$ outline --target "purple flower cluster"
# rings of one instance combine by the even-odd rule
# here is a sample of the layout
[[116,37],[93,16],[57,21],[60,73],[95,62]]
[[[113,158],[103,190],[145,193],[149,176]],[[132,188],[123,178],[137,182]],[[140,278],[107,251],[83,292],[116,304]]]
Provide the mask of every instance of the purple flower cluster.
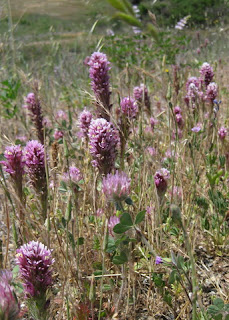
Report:
[[43,244],[39,242],[32,241],[24,245],[17,249],[16,262],[19,265],[21,277],[23,281],[24,286],[28,299],[29,297],[38,298],[46,295],[46,292],[52,283],[52,271],[51,266],[53,265],[54,261],[51,256],[51,251]]
[[154,130],[155,125],[158,123],[158,120],[152,117],[150,119],[150,125],[152,130]]
[[63,138],[64,134],[63,131],[56,129],[54,132],[53,136],[55,140],[59,140],[59,139]]
[[28,174],[34,187],[37,191],[43,191],[46,185],[45,159],[44,146],[36,140],[31,140],[26,144],[24,156]]
[[190,84],[194,84],[197,89],[200,89],[201,83],[200,79],[196,77],[189,77],[186,83],[186,90],[188,91]]
[[85,109],[84,111],[80,113],[79,118],[79,124],[80,128],[86,138],[88,136],[88,132],[90,124],[92,119],[92,115],[91,112],[90,112]]
[[29,93],[25,99],[26,106],[25,104],[24,107],[28,109],[30,111],[30,115],[32,120],[34,123],[36,128],[39,141],[43,144],[44,144],[43,119],[40,101],[37,95],[38,94],[30,93]]
[[208,84],[206,91],[205,100],[211,102],[213,105],[213,102],[216,98],[218,94],[218,87],[216,83],[214,82],[212,82]]
[[181,113],[181,108],[178,106],[176,106],[173,111],[174,111],[175,116],[175,120],[177,124],[177,126],[181,129],[182,129],[184,125],[184,121]]
[[72,165],[69,169],[69,172],[67,172],[63,173],[62,178],[62,180],[66,182],[67,183],[71,182],[70,181],[70,179],[73,183],[77,184],[81,179],[82,181],[82,175],[80,171],[77,167],[73,166]]
[[23,178],[24,170],[25,163],[23,157],[23,153],[22,149],[20,145],[15,145],[11,146],[5,148],[4,156],[6,160],[0,162],[4,167],[4,170],[8,173],[9,173],[14,183],[14,186],[16,190],[18,197],[22,200],[23,196],[22,187]]
[[108,222],[108,226],[109,234],[113,237],[116,235],[114,234],[113,229],[115,226],[116,225],[120,223],[120,218],[116,216],[111,216]]
[[187,16],[183,18],[176,24],[175,29],[180,30],[182,30],[185,26],[186,25],[188,20],[190,16]]
[[4,156],[6,160],[0,162],[4,166],[4,170],[12,176],[13,178],[17,179],[21,178],[24,172],[24,166],[25,164],[23,160],[23,153],[22,149],[20,145],[14,145],[12,146],[6,147],[4,154]]
[[227,134],[227,129],[225,127],[221,127],[218,131],[219,138],[222,140],[224,140]]
[[130,186],[131,180],[124,172],[120,172],[116,171],[117,172],[113,175],[114,174],[109,174],[105,177],[103,178],[102,185],[102,190],[108,200],[111,201],[118,202],[123,201],[128,198],[128,197],[130,193]]
[[110,69],[109,64],[110,64],[107,58],[106,54],[99,52],[94,52],[91,56],[90,61],[89,59],[88,65],[90,66],[89,73],[91,80],[91,85],[95,95],[96,99],[101,103],[103,107],[98,110],[98,114],[100,117],[104,117],[105,119],[109,120],[109,116],[108,112],[109,112],[111,108],[110,99],[110,93],[111,95],[109,84],[109,75],[108,73]]
[[155,263],[157,265],[163,263],[163,259],[159,256],[156,256]]
[[[196,105],[200,99],[202,99],[203,94],[199,89],[199,85],[195,82],[191,82],[189,85],[187,90],[187,94],[185,98],[185,101],[188,107],[192,107],[194,110],[196,107]],[[188,83],[190,79],[189,79],[187,83]],[[193,76],[192,78],[194,78]]]
[[0,275],[0,319],[7,320],[5,319],[13,320],[18,318],[19,310],[19,305],[15,297],[15,292],[14,294],[13,288],[10,284],[11,280],[12,280],[12,276],[11,272],[7,271],[2,271]]
[[206,87],[211,83],[214,76],[213,68],[211,67],[209,63],[206,62],[201,66],[200,71],[202,81],[204,81]]
[[173,110],[174,112],[174,114],[181,114],[181,108],[179,106],[175,106]]
[[92,164],[99,169],[100,172],[104,174],[111,173],[109,172],[113,169],[117,153],[117,146],[119,142],[119,136],[118,132],[115,128],[112,123],[109,122],[103,118],[99,118],[93,121],[92,119],[89,129],[88,133],[89,141],[89,146],[90,152],[93,158]]
[[155,173],[154,180],[158,195],[160,196],[164,194],[166,192],[167,188],[167,182],[170,177],[170,173],[167,169],[163,168],[159,170]]
[[138,111],[138,107],[136,101],[134,99],[127,97],[126,97],[122,99],[120,104],[121,106],[121,112],[130,119],[134,119],[136,116]]
[[68,118],[66,112],[62,110],[58,110],[56,114],[56,119],[59,120],[63,120],[67,121]]
[[151,108],[150,99],[147,87],[143,84],[142,84],[139,86],[134,88],[133,90],[133,94],[134,98],[137,102],[142,103],[144,100],[144,103],[148,111],[149,109],[149,112]]

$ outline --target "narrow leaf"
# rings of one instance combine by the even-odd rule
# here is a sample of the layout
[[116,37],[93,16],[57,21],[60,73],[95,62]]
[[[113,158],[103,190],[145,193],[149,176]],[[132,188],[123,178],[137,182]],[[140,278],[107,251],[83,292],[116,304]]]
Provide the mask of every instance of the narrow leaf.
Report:
[[135,26],[141,28],[142,28],[142,25],[140,21],[134,17],[128,14],[122,13],[123,12],[119,12],[114,15],[114,18],[118,18],[118,19],[122,20],[130,25]]
[[123,12],[126,12],[126,8],[124,4],[123,5],[122,1],[118,0],[108,0],[106,1],[114,7],[114,8],[119,10]]

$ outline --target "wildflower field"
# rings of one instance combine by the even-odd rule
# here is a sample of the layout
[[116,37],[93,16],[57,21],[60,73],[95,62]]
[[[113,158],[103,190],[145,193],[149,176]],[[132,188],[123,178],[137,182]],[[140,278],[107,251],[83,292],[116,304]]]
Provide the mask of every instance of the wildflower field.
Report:
[[229,320],[229,207],[229,96],[228,25],[218,16],[210,22],[212,11],[206,9],[206,20],[204,26],[198,24],[188,12],[170,26],[162,25],[147,1],[112,0],[49,2],[33,2],[7,0],[0,11],[0,184],[0,320],[28,319],[33,320],[63,319],[72,320],[151,320],[155,319],[176,320]]

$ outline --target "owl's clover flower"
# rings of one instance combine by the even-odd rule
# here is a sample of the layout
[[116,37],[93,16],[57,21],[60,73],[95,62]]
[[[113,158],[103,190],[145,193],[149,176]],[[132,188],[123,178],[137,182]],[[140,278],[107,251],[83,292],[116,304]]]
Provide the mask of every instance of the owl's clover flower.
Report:
[[184,122],[183,118],[181,114],[176,114],[175,117],[176,122],[178,126],[178,127],[182,128],[184,126]]
[[43,144],[44,144],[44,131],[43,133],[44,127],[43,122],[43,118],[40,100],[39,99],[37,93],[29,93],[25,99],[26,106],[25,104],[24,107],[30,111],[30,115],[32,120],[33,121],[36,128],[39,141]]
[[200,89],[201,82],[199,78],[195,77],[189,77],[186,83],[186,88],[187,92],[191,83],[194,84],[197,89]]
[[209,101],[209,102],[213,103],[216,98],[218,94],[218,87],[216,83],[214,82],[210,82],[212,83],[209,83],[207,87],[206,92],[205,100]]
[[19,265],[20,274],[23,281],[23,283],[27,297],[39,298],[45,297],[47,289],[50,287],[53,281],[52,276],[52,266],[54,262],[51,252],[45,245],[40,242],[36,241],[30,241],[30,242],[20,247],[17,251],[16,260],[16,264]]
[[201,100],[203,95],[203,93],[199,91],[199,89],[193,81],[192,83],[190,83],[188,88],[186,97],[185,98],[185,102],[186,102],[188,106],[191,106],[194,110],[196,107],[197,102],[198,104],[198,100]]
[[67,183],[71,182],[70,181],[70,179],[73,183],[77,184],[81,179],[82,181],[82,175],[80,171],[77,167],[73,166],[71,166],[70,168],[69,166],[69,170],[68,172],[64,172],[62,176],[62,180]]
[[24,151],[25,165],[26,163],[27,170],[26,170],[28,174],[32,184],[35,190],[39,195],[40,201],[41,203],[43,219],[45,220],[47,215],[47,197],[48,193],[47,188],[46,171],[45,166],[45,157],[44,146],[36,140],[32,140],[27,143],[25,148]]
[[92,119],[92,115],[91,112],[90,112],[85,109],[85,110],[80,113],[79,118],[79,124],[80,128],[86,138],[88,136],[88,132],[90,124]]
[[154,130],[155,125],[159,122],[158,121],[156,118],[151,117],[150,120],[150,125],[152,130]]
[[35,189],[39,190],[43,189],[44,183],[46,182],[45,161],[45,157],[44,146],[36,140],[30,140],[26,145],[25,150],[24,148],[25,154],[24,152],[25,163],[27,168],[27,172]]
[[222,140],[224,140],[227,134],[227,129],[225,127],[221,127],[218,131],[219,138]]
[[25,163],[25,162],[23,158],[23,153],[22,149],[20,145],[12,145],[14,146],[10,146],[6,147],[4,154],[5,160],[0,162],[4,167],[4,170],[8,173],[9,173],[13,181],[17,194],[21,201],[23,199],[23,195],[22,186]]
[[20,145],[12,145],[14,146],[10,146],[6,147],[4,154],[4,156],[6,160],[0,162],[4,167],[4,170],[11,175],[14,179],[18,179],[19,175],[21,178],[24,172],[24,167],[25,163],[23,160],[23,154],[22,149]]
[[202,81],[204,81],[206,87],[212,82],[214,75],[213,69],[210,65],[210,64],[206,62],[201,66],[200,71]]
[[151,107],[150,100],[150,99],[147,87],[143,84],[142,84],[139,86],[134,88],[133,91],[133,95],[135,100],[140,103],[144,102],[145,105],[148,111],[149,109],[149,112]]
[[130,187],[131,179],[127,176],[125,172],[121,172],[115,171],[117,172],[113,175],[114,174],[108,174],[107,176],[103,178],[102,185],[102,190],[108,200],[109,201],[118,202],[123,201],[127,199],[130,193]]
[[167,182],[170,177],[170,173],[167,169],[163,168],[159,170],[155,173],[154,180],[158,195],[161,196],[166,192],[168,183]]
[[174,114],[181,114],[182,112],[180,107],[179,106],[175,106],[173,110],[174,112]]
[[136,116],[138,111],[138,107],[136,101],[134,99],[127,97],[126,97],[122,99],[120,104],[121,108],[121,112],[130,119],[134,119]]
[[109,75],[108,73],[110,69],[109,65],[110,63],[107,58],[106,54],[99,52],[94,52],[91,56],[89,61],[88,64],[90,68],[89,69],[89,73],[91,80],[91,85],[94,92],[95,96],[98,101],[98,102],[102,103],[102,108],[98,106],[98,114],[100,117],[104,117],[105,119],[109,120],[109,116],[108,112],[109,112],[111,108],[110,99],[111,92],[110,91],[109,79]]
[[112,123],[108,122],[105,118],[99,118],[95,120],[92,120],[89,129],[88,133],[89,141],[89,149],[92,156],[93,160],[92,164],[99,169],[100,173],[104,173],[105,174],[110,173],[114,166],[117,153],[117,146],[119,142],[119,136],[118,132]]

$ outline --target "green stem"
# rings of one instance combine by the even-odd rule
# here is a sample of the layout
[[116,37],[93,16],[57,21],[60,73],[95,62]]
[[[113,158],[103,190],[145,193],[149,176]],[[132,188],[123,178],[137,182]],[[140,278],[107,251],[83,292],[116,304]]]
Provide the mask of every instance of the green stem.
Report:
[[197,308],[196,304],[197,300],[197,282],[196,271],[194,255],[193,254],[191,245],[189,240],[188,235],[184,226],[183,222],[181,222],[181,226],[183,231],[186,248],[190,258],[191,265],[191,269],[192,277],[191,275],[192,283],[192,320],[197,320]]

